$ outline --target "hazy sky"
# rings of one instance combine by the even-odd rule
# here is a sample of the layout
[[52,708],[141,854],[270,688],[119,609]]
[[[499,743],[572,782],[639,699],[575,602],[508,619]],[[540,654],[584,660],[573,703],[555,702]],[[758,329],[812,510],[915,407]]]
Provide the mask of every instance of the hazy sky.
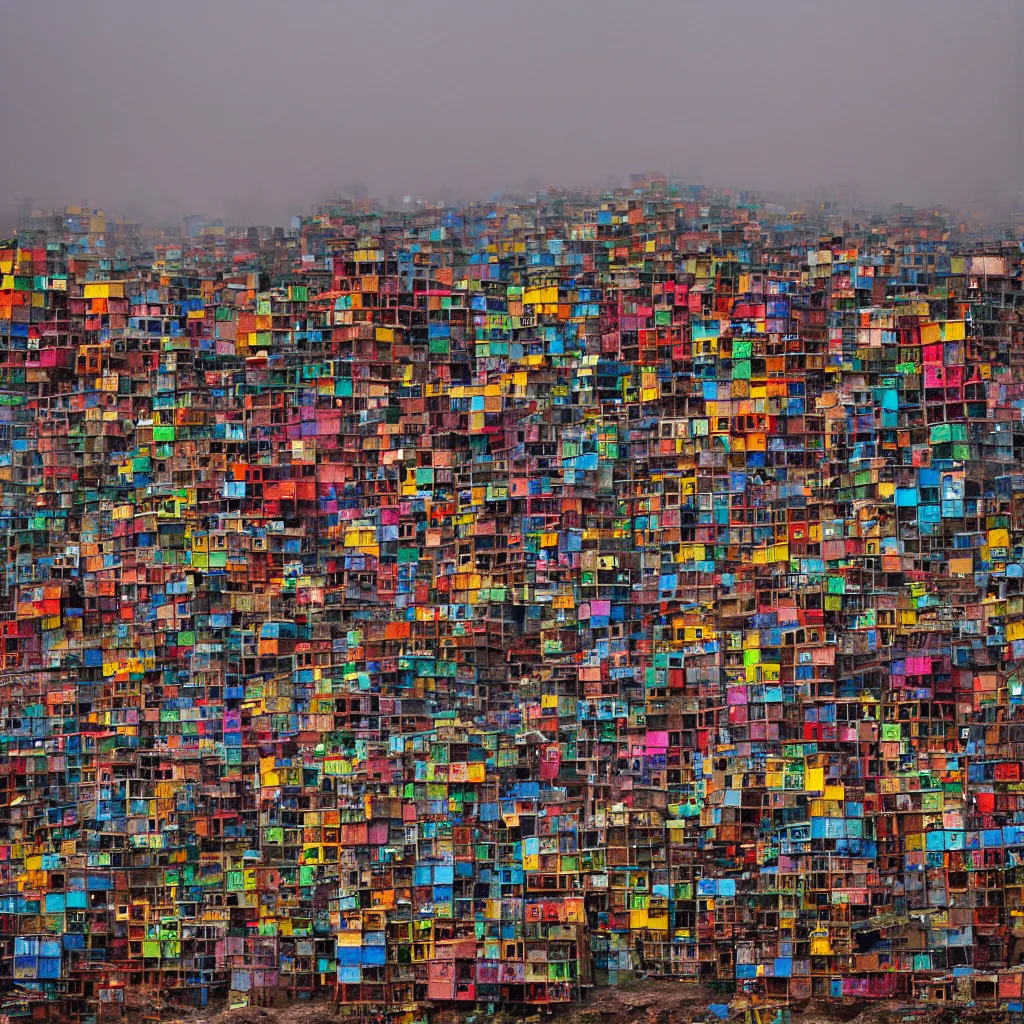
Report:
[[803,192],[820,185],[852,187],[868,200],[956,203],[993,191],[1009,197],[1024,185],[1024,0],[574,0],[49,0],[0,0],[0,64],[5,88],[0,110],[0,209],[12,209],[18,196],[178,217],[194,210],[240,218],[280,219],[341,186],[364,183],[374,195],[435,194],[446,185],[461,195],[484,195],[525,183],[589,184],[652,168],[682,175],[687,181]]

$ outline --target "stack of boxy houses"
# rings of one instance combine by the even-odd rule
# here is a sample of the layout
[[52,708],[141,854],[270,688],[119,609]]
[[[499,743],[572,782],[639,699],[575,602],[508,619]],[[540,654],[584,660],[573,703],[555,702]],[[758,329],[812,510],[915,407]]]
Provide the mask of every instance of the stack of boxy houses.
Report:
[[331,997],[352,1015],[442,1022],[476,1006],[534,1012],[643,975],[713,984],[735,1008],[783,1008],[812,996],[973,1001],[1019,1011],[1024,953],[1024,507],[1024,327],[1020,245],[972,235],[932,210],[845,221],[829,205],[795,211],[651,178],[612,194],[543,193],[528,201],[386,213],[365,202],[326,207],[290,232],[224,231],[179,239],[74,214],[0,245],[0,965],[5,1014],[93,1021],[151,1002],[258,1004]]

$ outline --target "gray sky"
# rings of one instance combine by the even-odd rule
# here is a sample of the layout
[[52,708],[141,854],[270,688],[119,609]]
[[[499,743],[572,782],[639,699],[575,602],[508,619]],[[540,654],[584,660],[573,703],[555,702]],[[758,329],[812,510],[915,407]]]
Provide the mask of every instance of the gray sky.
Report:
[[0,209],[12,209],[17,196],[177,217],[192,212],[278,220],[343,185],[363,182],[374,195],[435,194],[446,185],[460,195],[484,195],[525,183],[584,185],[651,168],[678,174],[690,181],[807,193],[816,186],[853,188],[866,200],[960,203],[988,192],[1010,197],[1024,186],[1024,0],[620,0],[224,0],[0,0],[0,56],[5,98],[0,107]]

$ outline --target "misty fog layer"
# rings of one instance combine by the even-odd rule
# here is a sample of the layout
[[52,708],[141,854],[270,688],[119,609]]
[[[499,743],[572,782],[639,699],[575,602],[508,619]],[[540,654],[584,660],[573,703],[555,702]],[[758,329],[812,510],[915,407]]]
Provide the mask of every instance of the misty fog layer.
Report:
[[151,219],[176,219],[188,213],[275,221],[357,181],[380,197],[414,194],[466,198],[537,185],[591,185],[653,168],[695,182],[806,193],[821,186],[865,202],[953,203],[1015,195],[1023,184],[1024,2],[1018,0],[862,0],[855,4],[798,0],[634,0],[618,3],[589,0],[294,1],[0,0],[0,58],[7,97],[0,109],[0,211],[27,195],[38,205],[82,202]]

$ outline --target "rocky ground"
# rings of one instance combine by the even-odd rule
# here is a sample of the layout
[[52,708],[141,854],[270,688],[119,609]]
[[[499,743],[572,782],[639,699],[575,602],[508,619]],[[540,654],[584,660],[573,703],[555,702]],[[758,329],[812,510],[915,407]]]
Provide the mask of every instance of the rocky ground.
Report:
[[[482,1012],[468,1013],[461,1018],[464,1024],[718,1024],[747,1024],[748,1019],[745,1013],[732,1011],[724,1019],[708,1007],[721,1006],[728,998],[699,986],[669,981],[644,981],[620,987],[592,990],[584,1003],[555,1013],[520,1016],[504,1011],[491,1015]],[[993,1008],[940,1007],[861,1000],[819,1001],[791,1007],[790,1024],[1003,1024],[1011,1019]],[[339,1013],[339,1008],[326,1002],[281,1008],[249,1007],[218,1011],[210,1009],[187,1016],[171,1011],[145,1013],[146,1024],[156,1024],[157,1019],[167,1024],[355,1024],[356,1018]],[[774,1020],[770,1011],[761,1011],[764,1024]],[[368,1024],[376,1024],[372,1015],[361,1019]],[[755,1017],[749,1024],[758,1024]]]

